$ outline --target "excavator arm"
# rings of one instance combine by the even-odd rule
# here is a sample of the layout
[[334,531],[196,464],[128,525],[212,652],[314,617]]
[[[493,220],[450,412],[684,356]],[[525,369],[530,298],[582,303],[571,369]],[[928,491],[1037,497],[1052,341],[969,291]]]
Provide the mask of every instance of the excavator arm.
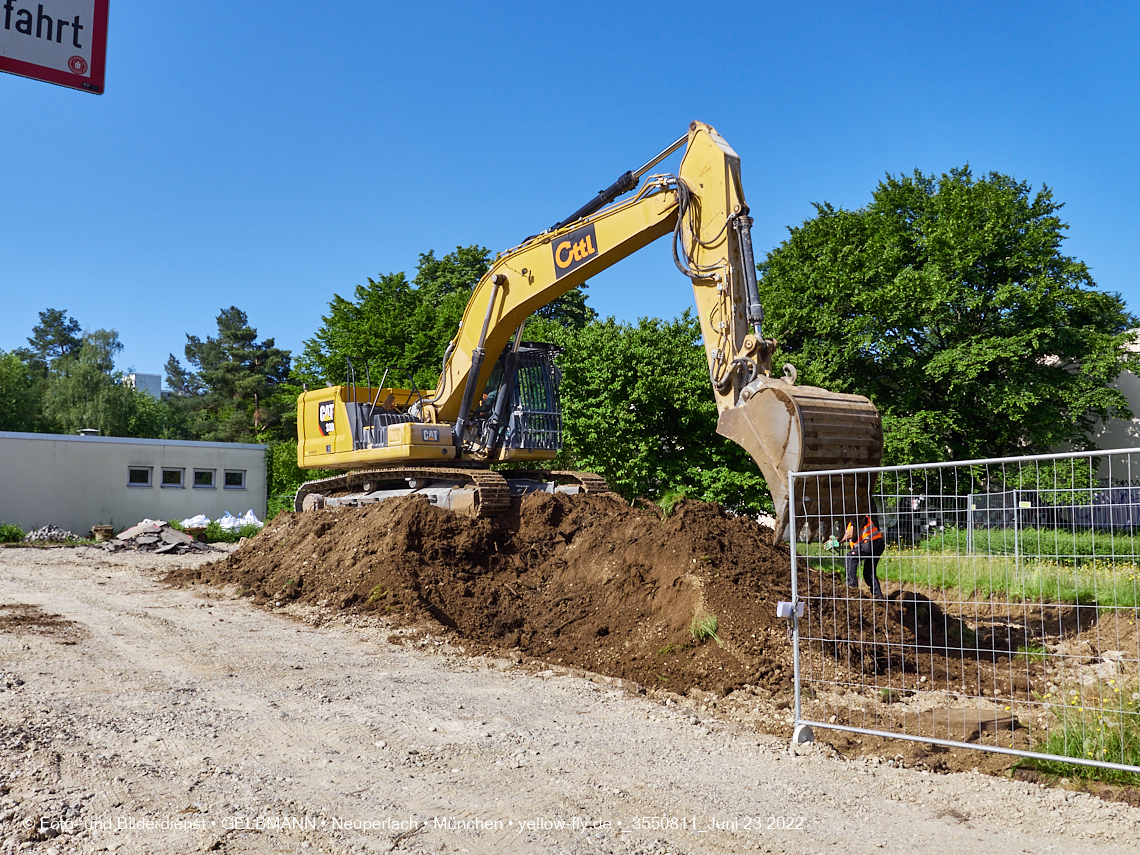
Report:
[[[636,197],[551,230],[497,257],[472,293],[431,406],[440,421],[455,423],[464,415],[463,398],[473,368],[479,363],[472,388],[482,389],[490,375],[491,363],[478,358],[479,350],[496,358],[526,319],[538,309],[655,240],[673,232],[680,247],[678,260],[692,278],[718,406],[722,411],[736,404],[736,396],[724,378],[738,370],[734,360],[756,358],[763,361],[770,355],[764,341],[747,326],[746,307],[754,304],[759,334],[759,300],[755,293],[755,265],[742,263],[738,231],[741,221],[751,224],[741,188],[739,157],[711,126],[693,122],[679,176],[653,176]],[[751,270],[751,304],[746,288]],[[750,237],[746,248],[751,262]]]
[[[717,430],[747,450],[766,477],[777,508],[777,537],[781,536],[788,517],[788,472],[877,466],[881,460],[882,436],[879,415],[868,398],[795,385],[795,369],[784,365],[781,377],[773,376],[772,357],[778,343],[764,337],[750,232],[752,220],[742,191],[739,156],[710,125],[691,123],[678,176],[651,176],[633,198],[572,219],[498,256],[476,286],[446,360],[439,385],[418,413],[426,421],[455,425],[453,435],[459,456],[477,393],[486,386],[496,361],[533,312],[646,245],[672,232],[674,257],[679,269],[691,279],[709,365],[710,381],[720,415]],[[870,476],[835,476],[826,490],[810,485],[807,494],[794,497],[812,517],[846,519],[869,511]],[[637,186],[625,175],[611,190]]]

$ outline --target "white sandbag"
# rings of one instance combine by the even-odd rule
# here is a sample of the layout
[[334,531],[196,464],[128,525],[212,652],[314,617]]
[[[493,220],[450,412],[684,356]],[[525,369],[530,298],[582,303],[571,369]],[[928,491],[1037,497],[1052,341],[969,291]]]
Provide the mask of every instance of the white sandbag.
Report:
[[240,519],[241,525],[252,525],[260,528],[264,526],[264,523],[257,518],[252,509],[249,509]]

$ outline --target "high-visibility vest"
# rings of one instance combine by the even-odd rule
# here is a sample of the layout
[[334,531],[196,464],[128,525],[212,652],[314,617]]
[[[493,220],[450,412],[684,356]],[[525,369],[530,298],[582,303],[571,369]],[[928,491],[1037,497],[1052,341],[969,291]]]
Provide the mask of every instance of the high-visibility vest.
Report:
[[870,542],[874,540],[881,540],[883,537],[881,530],[870,520],[872,519],[868,515],[866,524],[863,528],[860,537],[860,542]]

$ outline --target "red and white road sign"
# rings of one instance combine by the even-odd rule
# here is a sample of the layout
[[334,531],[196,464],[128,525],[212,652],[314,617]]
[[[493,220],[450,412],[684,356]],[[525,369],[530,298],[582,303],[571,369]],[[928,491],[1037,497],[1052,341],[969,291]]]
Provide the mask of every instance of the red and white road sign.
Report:
[[0,70],[98,94],[104,91],[104,80],[109,0],[0,0]]

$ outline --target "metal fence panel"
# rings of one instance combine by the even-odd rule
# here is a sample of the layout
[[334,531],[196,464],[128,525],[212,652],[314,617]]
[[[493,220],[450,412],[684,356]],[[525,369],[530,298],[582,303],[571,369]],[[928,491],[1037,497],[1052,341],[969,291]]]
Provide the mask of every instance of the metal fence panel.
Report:
[[[807,472],[790,474],[793,601],[805,603],[803,617],[792,617],[795,648],[795,721],[798,727],[827,728],[1140,772],[1140,487],[1140,448],[863,470],[862,491],[827,504],[817,499],[851,472]],[[861,557],[854,588],[847,568],[853,560],[847,544],[837,542],[849,523],[858,536],[869,518],[883,535],[882,556]],[[868,566],[874,568],[884,596],[876,599]]]

